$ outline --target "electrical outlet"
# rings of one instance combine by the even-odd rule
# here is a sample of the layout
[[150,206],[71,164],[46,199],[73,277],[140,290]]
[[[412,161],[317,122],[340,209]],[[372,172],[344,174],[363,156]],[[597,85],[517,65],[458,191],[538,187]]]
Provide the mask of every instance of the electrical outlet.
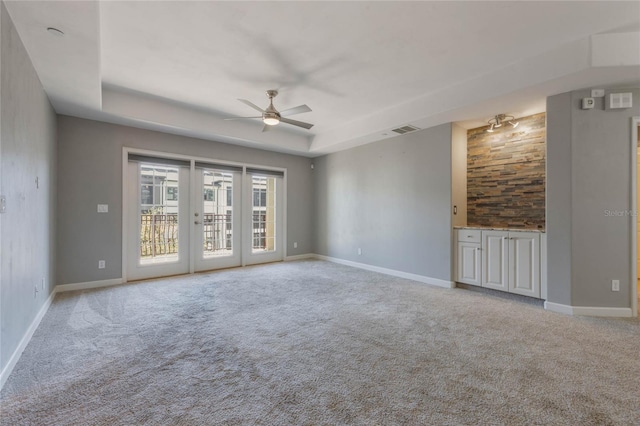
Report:
[[100,269],[104,269],[106,265],[104,260],[99,260],[98,264],[98,268]]
[[362,250],[363,249],[359,248],[357,250],[358,255],[362,255]]
[[614,291],[616,292],[620,290],[620,281],[618,280],[612,280],[612,291]]
[[298,247],[298,243],[296,242],[293,243],[293,248],[297,248]]

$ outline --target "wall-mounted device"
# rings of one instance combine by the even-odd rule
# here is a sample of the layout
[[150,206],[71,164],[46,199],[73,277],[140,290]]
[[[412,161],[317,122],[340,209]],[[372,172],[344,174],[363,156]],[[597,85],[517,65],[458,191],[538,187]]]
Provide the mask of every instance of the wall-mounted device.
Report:
[[606,103],[607,109],[617,109],[632,108],[632,95],[631,91],[626,93],[613,93],[609,94],[608,98]]
[[593,109],[595,104],[594,98],[583,98],[582,101],[582,109],[584,110],[589,109]]

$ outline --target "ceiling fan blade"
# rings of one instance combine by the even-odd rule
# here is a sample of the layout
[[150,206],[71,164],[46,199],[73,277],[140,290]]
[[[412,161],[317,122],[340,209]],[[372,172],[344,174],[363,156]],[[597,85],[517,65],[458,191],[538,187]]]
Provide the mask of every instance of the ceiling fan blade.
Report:
[[311,108],[305,104],[296,107],[290,108],[280,112],[281,116],[289,116],[293,115],[312,111]]
[[265,124],[263,128],[262,132],[266,132],[270,131],[273,126]]
[[311,129],[313,126],[313,124],[311,124],[299,121],[293,120],[283,117],[281,117],[280,120],[281,122],[293,125],[307,129]]
[[253,116],[251,117],[238,117],[226,118],[223,120],[228,121],[234,120],[247,119],[262,118],[262,116]]
[[264,113],[264,110],[251,102],[247,100],[243,99],[238,99],[239,101],[256,110],[262,113]]

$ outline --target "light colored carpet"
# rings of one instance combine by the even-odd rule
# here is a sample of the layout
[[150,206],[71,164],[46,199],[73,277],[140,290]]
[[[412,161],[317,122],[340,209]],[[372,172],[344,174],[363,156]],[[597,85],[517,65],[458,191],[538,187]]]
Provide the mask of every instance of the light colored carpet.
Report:
[[537,306],[459,289],[449,290],[330,263],[310,260],[250,267],[58,295],[1,393],[1,425],[165,425],[435,425],[508,425],[529,424],[582,425],[637,425],[640,421],[640,321],[578,318],[546,312]]

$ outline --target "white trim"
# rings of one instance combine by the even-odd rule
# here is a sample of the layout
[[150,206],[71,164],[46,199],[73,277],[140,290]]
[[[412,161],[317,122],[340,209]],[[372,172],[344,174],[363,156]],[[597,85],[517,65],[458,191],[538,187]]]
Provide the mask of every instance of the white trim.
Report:
[[27,330],[5,367],[0,374],[0,390],[2,388],[19,360],[22,354],[49,308],[58,290],[56,286],[43,305]]
[[[638,243],[637,238],[637,217],[634,215],[630,215],[631,227],[631,272],[630,276],[631,298],[631,310],[633,318],[638,316],[638,289],[637,285],[638,275],[638,258],[637,247]],[[640,117],[632,117],[631,142],[631,206],[632,212],[638,213],[640,207],[638,204],[637,189],[637,171],[638,154],[637,150],[638,138],[638,128],[640,125]]]
[[243,165],[243,168],[241,180],[241,190],[240,194],[242,207],[241,208],[241,222],[240,226],[241,236],[241,242],[240,246],[241,250],[241,267],[247,266],[247,254],[250,249],[248,241],[249,241],[248,233],[252,232],[248,224],[250,214],[249,211],[251,209],[244,207],[249,197],[247,193],[248,189],[247,180],[247,171],[246,173],[247,166]]
[[[188,248],[189,264],[189,273],[192,274],[196,272],[196,252],[195,248],[196,240],[196,230],[192,223],[195,219],[194,213],[200,209],[195,205],[201,200],[196,194],[196,175],[195,162],[192,158],[190,162],[189,181],[189,204],[188,208],[189,240]],[[204,210],[202,210],[202,218],[204,219]]]
[[287,237],[287,212],[288,208],[287,201],[287,171],[286,169],[282,172],[284,173],[283,180],[283,199],[282,203],[283,207],[282,218],[282,240],[283,247],[282,256],[282,260],[286,259],[287,255],[288,244]]
[[312,259],[316,258],[317,255],[316,255],[312,253],[306,253],[308,254],[304,254],[287,256],[284,259],[284,261],[292,261],[308,259]]
[[553,312],[568,315],[573,315],[573,307],[568,305],[565,305],[547,301],[545,301],[544,304],[544,309]]
[[419,275],[400,271],[351,261],[315,254],[315,258],[341,264],[358,268],[389,275],[416,281],[423,283],[446,288],[455,288],[455,282]]
[[594,307],[574,306],[560,304],[546,301],[544,304],[544,308],[549,311],[569,315],[577,316],[608,317],[627,318],[633,316],[631,308]]
[[607,317],[632,317],[632,313],[631,308],[623,308],[601,307],[589,307],[573,306],[573,314],[579,316]]
[[547,237],[546,233],[541,233],[540,236],[540,298],[547,301],[547,292],[548,288],[547,281]]
[[128,220],[128,155],[129,151],[127,147],[123,147],[122,178],[122,227],[121,232],[122,240],[121,255],[122,253],[121,265],[122,267],[121,274],[123,281],[127,281],[127,269],[128,265],[127,252],[128,238],[127,240]]
[[87,282],[57,285],[55,290],[58,292],[62,292],[80,290],[89,289],[119,285],[125,282],[122,278],[118,278],[114,279],[103,280]]

